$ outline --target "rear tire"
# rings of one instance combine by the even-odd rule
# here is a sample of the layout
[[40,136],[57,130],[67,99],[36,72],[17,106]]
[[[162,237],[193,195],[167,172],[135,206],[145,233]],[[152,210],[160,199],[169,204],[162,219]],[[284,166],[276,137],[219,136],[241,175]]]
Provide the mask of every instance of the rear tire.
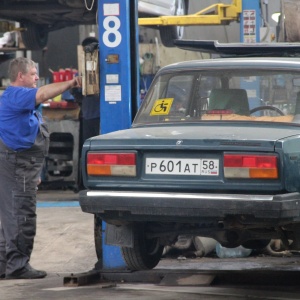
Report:
[[98,216],[95,213],[94,215],[94,239],[96,255],[98,259],[102,261],[103,252],[102,245],[102,219]]
[[30,22],[28,23],[21,24],[22,29],[24,26],[25,30],[21,32],[21,36],[24,46],[29,50],[40,50],[44,48],[47,44],[48,40],[48,31],[46,26],[34,24]]
[[[160,30],[160,36],[162,44],[166,47],[174,47],[174,40],[178,39],[182,39],[184,34],[184,26],[161,26],[159,30]],[[175,3],[175,10],[174,14],[175,16],[179,16],[186,15],[188,12],[188,7],[189,1],[187,0],[176,0]]]
[[146,239],[145,234],[145,224],[136,223],[133,229],[134,239],[134,248],[124,247],[121,248],[122,255],[127,266],[130,270],[146,270],[153,269],[159,262],[162,255],[163,250],[163,246],[159,244],[158,238],[150,239]]
[[297,0],[292,0],[287,1],[283,1],[285,18],[284,16],[284,25],[286,36],[286,40],[283,42],[299,42],[300,40],[300,33],[299,35],[300,26],[299,13],[298,13],[300,6],[299,1]]

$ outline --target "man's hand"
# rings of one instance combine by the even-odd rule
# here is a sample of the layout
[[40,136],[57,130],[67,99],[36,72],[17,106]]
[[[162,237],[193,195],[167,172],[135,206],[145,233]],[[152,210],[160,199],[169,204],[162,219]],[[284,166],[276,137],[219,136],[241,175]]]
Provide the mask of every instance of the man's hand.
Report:
[[82,87],[82,78],[81,76],[77,76],[73,78],[73,83],[72,88],[77,88]]

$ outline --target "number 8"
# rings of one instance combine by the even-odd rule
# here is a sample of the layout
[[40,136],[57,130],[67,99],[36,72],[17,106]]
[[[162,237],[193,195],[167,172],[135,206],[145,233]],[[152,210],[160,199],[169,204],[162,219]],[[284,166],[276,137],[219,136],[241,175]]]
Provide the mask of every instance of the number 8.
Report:
[[[120,27],[121,23],[118,17],[114,16],[109,16],[104,19],[103,24],[104,29],[106,30],[103,35],[103,42],[106,46],[111,48],[116,47],[121,43],[122,38],[121,34],[118,30]],[[114,41],[110,41],[109,39],[109,35],[112,34],[115,36],[115,40]],[[109,26],[110,22],[114,22],[114,26],[112,27]]]

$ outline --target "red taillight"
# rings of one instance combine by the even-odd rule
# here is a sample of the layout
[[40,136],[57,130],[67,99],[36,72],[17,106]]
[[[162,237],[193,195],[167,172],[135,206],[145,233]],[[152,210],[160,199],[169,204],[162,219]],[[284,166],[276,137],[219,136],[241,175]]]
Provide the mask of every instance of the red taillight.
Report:
[[136,156],[135,153],[88,153],[87,158],[87,164],[100,164],[105,165],[103,164],[123,165],[135,165]]
[[231,154],[224,154],[224,174],[225,178],[258,178],[273,179],[277,179],[278,177],[277,156],[271,155],[265,155]]
[[276,168],[277,166],[277,157],[275,156],[252,155],[231,155],[225,154],[224,157],[224,167],[249,167],[264,168],[262,167],[271,168]]
[[136,176],[136,153],[100,153],[92,152],[87,154],[87,174],[91,176],[100,176],[98,175],[107,176]]

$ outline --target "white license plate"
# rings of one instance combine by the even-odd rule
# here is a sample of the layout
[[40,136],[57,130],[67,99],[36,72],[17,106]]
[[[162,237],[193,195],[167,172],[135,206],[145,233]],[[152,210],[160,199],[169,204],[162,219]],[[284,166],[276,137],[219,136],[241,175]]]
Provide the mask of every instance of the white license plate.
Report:
[[188,159],[166,158],[146,158],[146,171],[145,169],[146,174],[154,174],[177,175],[194,175],[215,176],[219,175],[219,159]]

